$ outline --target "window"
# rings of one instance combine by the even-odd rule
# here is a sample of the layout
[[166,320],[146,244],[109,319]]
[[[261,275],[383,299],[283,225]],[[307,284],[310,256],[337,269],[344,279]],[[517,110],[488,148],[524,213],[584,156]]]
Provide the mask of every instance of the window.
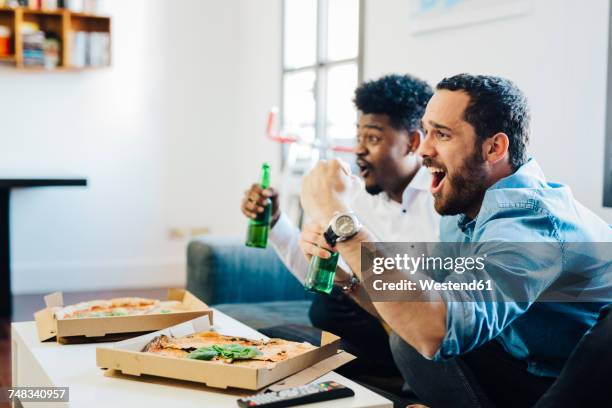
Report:
[[283,0],[283,64],[282,127],[287,134],[297,135],[305,144],[290,147],[295,150],[291,156],[296,160],[310,160],[320,147],[325,155],[325,147],[339,145],[352,145],[355,135],[356,113],[352,103],[352,98],[360,78],[360,26],[361,0]]

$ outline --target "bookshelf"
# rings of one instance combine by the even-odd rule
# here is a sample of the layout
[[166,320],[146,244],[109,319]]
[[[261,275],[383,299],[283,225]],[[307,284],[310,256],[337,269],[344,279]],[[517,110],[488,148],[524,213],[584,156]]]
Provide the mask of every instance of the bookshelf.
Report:
[[[13,66],[20,70],[37,71],[46,71],[85,70],[109,67],[111,62],[110,58],[111,50],[111,18],[107,16],[73,12],[67,9],[45,10],[39,10],[22,7],[12,8],[0,7],[0,26],[5,26],[9,28],[11,33],[9,51],[9,55],[0,55],[0,64],[6,66]],[[24,37],[32,34],[26,33],[26,28],[33,26],[39,27],[39,31],[45,32],[45,39],[53,38],[59,46],[57,52],[57,63],[51,66],[37,65],[32,65],[29,52],[24,49]],[[93,56],[94,43],[97,50]]]

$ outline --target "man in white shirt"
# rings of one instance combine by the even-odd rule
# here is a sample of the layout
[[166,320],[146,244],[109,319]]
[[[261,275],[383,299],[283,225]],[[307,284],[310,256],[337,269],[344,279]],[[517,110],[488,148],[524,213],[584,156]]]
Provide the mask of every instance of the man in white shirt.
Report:
[[[421,141],[420,119],[432,94],[432,88],[422,80],[406,75],[388,75],[377,80],[364,83],[356,89],[354,103],[360,114],[357,130],[356,162],[365,186],[354,198],[352,207],[363,224],[375,231],[381,241],[396,242],[425,242],[438,241],[439,217],[433,206],[433,198],[429,192],[430,174],[421,164],[420,158],[416,153]],[[309,315],[314,326],[341,336],[345,342],[350,344],[350,351],[361,358],[362,368],[370,374],[388,374],[397,370],[392,361],[386,331],[378,320],[366,312],[340,290],[335,288],[331,296],[317,296],[313,302]],[[303,282],[307,273],[308,263],[299,247],[300,230],[280,211],[277,191],[272,188],[263,191],[258,184],[253,184],[245,194],[242,204],[242,211],[247,217],[254,218],[268,205],[272,205],[272,227],[269,234],[269,241],[286,266],[299,281]],[[348,270],[348,266],[340,259],[340,266]],[[366,340],[363,335],[364,330],[370,334]]]

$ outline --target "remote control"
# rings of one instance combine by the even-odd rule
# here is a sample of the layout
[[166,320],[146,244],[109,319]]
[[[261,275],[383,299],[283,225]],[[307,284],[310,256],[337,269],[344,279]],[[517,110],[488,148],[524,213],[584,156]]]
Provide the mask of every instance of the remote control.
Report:
[[354,392],[350,389],[333,381],[326,381],[328,382],[314,383],[299,387],[290,388],[276,392],[262,393],[248,397],[242,398],[237,401],[239,407],[244,408],[262,407],[265,408],[281,408],[317,402],[330,400],[354,396]]

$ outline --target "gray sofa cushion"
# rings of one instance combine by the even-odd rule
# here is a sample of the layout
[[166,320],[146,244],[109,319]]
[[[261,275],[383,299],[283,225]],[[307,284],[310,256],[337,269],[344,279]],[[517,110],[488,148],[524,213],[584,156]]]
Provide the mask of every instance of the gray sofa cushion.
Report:
[[278,325],[295,324],[311,326],[308,316],[308,312],[311,301],[304,300],[302,301],[285,301],[263,302],[248,304],[226,304],[214,305],[217,309],[239,321],[257,330]]
[[272,249],[268,248],[264,250],[246,247],[242,239],[207,236],[196,238],[189,243],[187,254],[188,273],[187,280],[187,288],[202,300],[244,323],[256,329],[284,324],[293,324],[310,325],[308,311],[313,295],[306,291],[287,269]]
[[261,249],[245,247],[243,239],[207,236],[196,238],[189,243],[187,253],[188,272],[187,281],[187,288],[202,300],[211,305],[223,303],[245,303],[312,299],[312,295],[305,291],[302,286],[287,269],[271,248]]

